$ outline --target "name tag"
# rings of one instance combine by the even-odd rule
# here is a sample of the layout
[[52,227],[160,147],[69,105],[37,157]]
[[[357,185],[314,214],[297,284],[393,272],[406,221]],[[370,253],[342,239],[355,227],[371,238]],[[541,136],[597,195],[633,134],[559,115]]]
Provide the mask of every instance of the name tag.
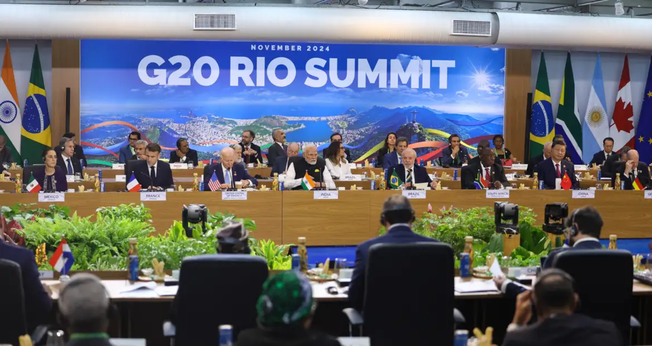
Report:
[[515,170],[526,170],[527,168],[527,164],[512,164],[511,168]]
[[75,176],[73,175],[66,175],[66,180],[68,183],[75,182]]
[[338,198],[338,191],[329,191],[317,190],[319,191],[314,191],[314,199],[317,200],[337,200]]
[[586,165],[574,165],[574,170],[577,171],[586,171],[588,170],[588,166]]
[[424,190],[403,190],[402,193],[403,196],[409,199],[426,199],[426,191]]
[[248,196],[247,191],[223,191],[222,194],[222,200],[247,200]]
[[254,163],[249,163],[248,165],[247,163],[247,168],[254,168],[255,164],[254,166]]
[[184,163],[174,163],[170,164],[171,169],[188,169],[188,164]]
[[154,192],[142,192],[140,193],[141,201],[166,201],[166,192],[164,191],[156,191]]
[[644,198],[647,199],[652,199],[652,190],[645,190],[644,193]]
[[356,181],[361,180],[359,176],[351,174],[352,175],[344,175],[340,177],[340,180],[345,181]]
[[508,199],[510,195],[510,190],[486,190],[486,198],[491,199]]
[[53,279],[54,278],[53,271],[47,271],[39,270],[39,278],[43,280],[49,279]]
[[38,196],[38,202],[45,202],[49,203],[58,202],[65,202],[65,193],[61,192],[57,192],[53,193],[39,193]]
[[118,170],[124,170],[124,168],[125,164],[113,164],[112,167],[112,169],[116,170],[120,169]]
[[115,177],[115,181],[118,182],[126,182],[126,175],[116,175]]
[[572,193],[572,198],[575,199],[594,199],[595,197],[595,191],[593,190],[573,190]]

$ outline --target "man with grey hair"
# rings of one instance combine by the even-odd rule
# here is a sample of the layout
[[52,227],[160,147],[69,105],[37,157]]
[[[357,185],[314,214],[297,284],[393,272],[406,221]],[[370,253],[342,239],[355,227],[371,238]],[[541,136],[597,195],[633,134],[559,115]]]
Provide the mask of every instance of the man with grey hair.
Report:
[[272,169],[272,176],[274,173],[283,174],[287,174],[289,163],[290,158],[298,156],[300,149],[299,143],[291,143],[287,148],[287,154],[276,158],[276,160],[273,164]]
[[143,140],[139,140],[135,142],[134,150],[135,154],[129,159],[134,160],[144,160],[147,158],[145,154],[145,150],[148,144],[147,141]]
[[[416,184],[427,183],[430,187],[435,188],[437,183],[432,181],[425,167],[420,166],[416,164],[416,151],[410,148],[403,150],[401,157],[401,163],[386,171],[386,179],[391,182],[390,178],[393,174],[397,175],[400,181],[398,185],[402,182],[403,187],[407,189],[414,189]],[[392,184],[388,184],[387,187],[390,188]]]
[[57,160],[57,164],[63,171],[67,175],[74,175],[77,173],[82,174],[82,169],[81,164],[79,160],[75,155],[75,145],[74,140],[70,138],[62,137],[60,140],[58,150],[54,150],[58,152]]
[[286,139],[285,132],[281,129],[275,129],[272,134],[274,142],[268,149],[267,160],[268,158],[268,165],[271,166],[275,164],[278,157],[285,156],[287,155],[288,146],[285,145]]
[[110,301],[108,293],[98,277],[94,275],[86,273],[80,273],[73,276],[71,280],[64,285],[59,295],[58,304],[60,314],[62,321],[70,335],[70,340],[65,346],[110,346],[109,337],[107,333],[109,322]]
[[407,198],[401,195],[392,195],[384,202],[380,217],[381,223],[387,231],[386,234],[359,244],[356,250],[356,254],[355,265],[351,280],[348,297],[352,307],[362,312],[364,299],[365,285],[366,262],[368,257],[369,250],[373,245],[380,244],[414,243],[423,242],[438,242],[438,240],[422,236],[415,233],[411,230],[411,226],[415,219],[415,212]]
[[[236,182],[241,181],[243,188],[257,186],[257,180],[249,175],[243,165],[235,165],[236,158],[236,154],[234,149],[230,147],[224,147],[220,153],[220,162],[215,164],[206,166],[204,169],[204,179],[205,187],[204,191],[215,191],[219,189],[232,189],[236,187]],[[211,183],[211,179],[214,173],[219,184]]]
[[286,178],[284,183],[285,189],[303,190],[320,189],[336,189],[336,186],[329,172],[326,168],[325,160],[318,156],[317,146],[310,144],[303,147],[303,157],[295,157],[289,158],[289,166],[287,172]]
[[552,143],[551,141],[545,143],[541,155],[536,156],[530,159],[525,174],[533,178],[533,173],[537,171],[537,165],[547,159],[551,157],[551,153]]
[[616,174],[620,174],[621,180],[623,184],[624,190],[628,190],[637,189],[641,190],[646,188],[650,183],[650,173],[646,164],[639,161],[639,154],[637,150],[631,148],[625,155],[626,161],[617,163],[614,168],[614,174],[612,177],[612,187],[615,187],[615,182]]

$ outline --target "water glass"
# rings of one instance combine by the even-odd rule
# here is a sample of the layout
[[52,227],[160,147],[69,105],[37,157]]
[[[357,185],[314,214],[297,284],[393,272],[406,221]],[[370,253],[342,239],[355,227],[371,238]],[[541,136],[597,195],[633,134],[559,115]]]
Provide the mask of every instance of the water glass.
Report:
[[194,162],[192,161],[188,161],[187,166],[188,164],[188,169],[194,169]]
[[64,332],[61,330],[51,330],[53,331],[48,331],[48,336],[46,346],[63,346],[64,344]]
[[74,180],[77,182],[81,181],[81,174],[82,173],[79,172],[75,173],[75,177]]
[[336,258],[335,261],[334,271],[335,273],[339,273],[340,270],[348,268],[346,258]]
[[640,264],[645,264],[645,267],[648,272],[652,272],[652,253],[648,253],[646,257],[642,262],[644,262]]

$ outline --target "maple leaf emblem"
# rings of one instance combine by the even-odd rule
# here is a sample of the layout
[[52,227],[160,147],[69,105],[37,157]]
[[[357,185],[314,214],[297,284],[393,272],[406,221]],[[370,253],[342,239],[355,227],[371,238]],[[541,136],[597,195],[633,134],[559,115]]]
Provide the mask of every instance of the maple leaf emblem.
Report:
[[634,129],[633,125],[633,121],[631,119],[633,116],[633,111],[632,104],[628,103],[626,107],[621,97],[619,98],[615,105],[613,117],[613,121],[618,131],[629,132]]

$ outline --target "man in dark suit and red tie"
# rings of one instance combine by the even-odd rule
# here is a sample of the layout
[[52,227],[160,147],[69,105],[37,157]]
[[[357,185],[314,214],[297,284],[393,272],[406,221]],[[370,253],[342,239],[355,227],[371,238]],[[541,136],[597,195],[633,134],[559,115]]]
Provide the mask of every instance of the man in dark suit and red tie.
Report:
[[476,189],[475,182],[480,175],[487,183],[489,188],[494,188],[499,189],[503,187],[510,186],[505,175],[503,166],[496,163],[496,156],[494,151],[489,147],[483,147],[479,157],[481,162],[473,162],[462,168],[461,179],[463,189]]
[[571,182],[571,189],[577,188],[578,184],[575,174],[573,163],[567,160],[563,160],[566,154],[566,145],[564,141],[558,140],[554,140],[552,146],[551,153],[551,157],[538,164],[538,179],[544,183],[544,189],[556,189],[556,179],[560,179],[560,182],[563,181],[564,175],[567,175]]
[[[220,162],[212,165],[206,166],[204,170],[204,191],[214,191],[220,188],[236,188],[236,182],[240,181],[242,185],[242,188],[252,187],[256,187],[258,183],[256,179],[250,176],[242,165],[234,165],[236,152],[232,148],[228,147],[221,150],[220,158]],[[219,184],[211,184],[211,178],[215,172]]]

